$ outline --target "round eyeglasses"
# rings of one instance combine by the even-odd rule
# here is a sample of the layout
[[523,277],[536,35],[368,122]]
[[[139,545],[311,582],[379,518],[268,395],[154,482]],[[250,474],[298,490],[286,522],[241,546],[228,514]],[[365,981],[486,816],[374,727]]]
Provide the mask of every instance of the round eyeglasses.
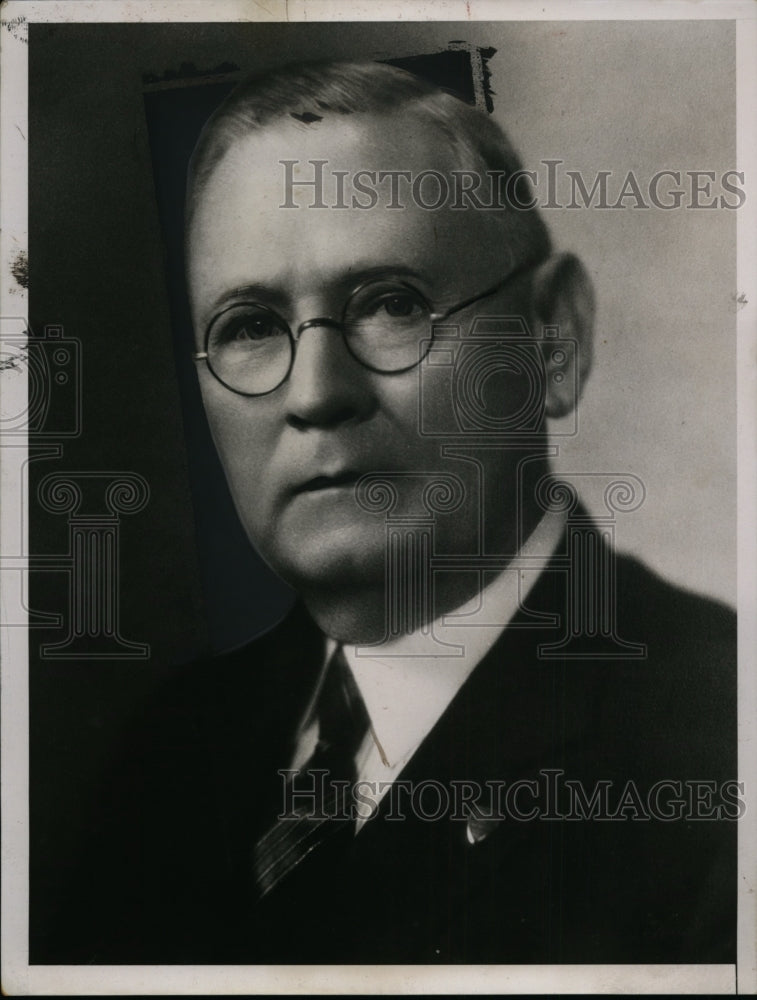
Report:
[[359,286],[347,299],[340,322],[324,316],[304,321],[294,333],[288,323],[272,309],[259,303],[243,301],[228,306],[213,318],[206,331],[204,351],[192,354],[195,361],[204,361],[215,378],[231,391],[244,396],[263,396],[276,390],[286,381],[292,369],[298,340],[306,328],[325,327],[339,331],[349,353],[366,369],[381,374],[398,374],[419,365],[430,350],[434,335],[434,325],[468,306],[501,290],[514,279],[538,263],[531,262],[519,266],[494,286],[441,312],[435,312],[423,293],[401,280],[375,280]]

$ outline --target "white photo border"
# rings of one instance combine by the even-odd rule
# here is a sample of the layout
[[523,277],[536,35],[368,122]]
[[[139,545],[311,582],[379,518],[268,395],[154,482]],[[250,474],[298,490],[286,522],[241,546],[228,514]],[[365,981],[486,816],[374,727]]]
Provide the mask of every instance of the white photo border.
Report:
[[[533,966],[30,966],[28,960],[28,641],[26,628],[0,628],[2,675],[2,984],[6,995],[269,993],[578,993],[757,993],[757,811],[753,792],[757,785],[757,544],[757,220],[756,216],[757,138],[753,115],[757,104],[757,8],[752,2],[686,2],[679,0],[620,2],[559,2],[519,0],[505,4],[487,0],[447,0],[442,4],[409,0],[268,0],[264,3],[221,0],[203,4],[200,0],[59,2],[11,0],[2,7],[1,171],[0,317],[26,319],[27,300],[9,278],[11,261],[27,246],[27,25],[32,22],[131,22],[300,21],[629,20],[717,19],[737,22],[737,117],[738,167],[746,176],[747,202],[738,217],[738,291],[747,300],[738,314],[738,434],[739,779],[745,782],[746,814],[739,822],[738,947],[737,965]],[[2,515],[0,519],[0,552],[15,559],[27,552],[25,499],[20,490],[20,472],[28,456],[24,438],[2,447]],[[7,574],[0,574],[0,609],[12,599]],[[22,573],[22,603],[26,606],[26,573]]]

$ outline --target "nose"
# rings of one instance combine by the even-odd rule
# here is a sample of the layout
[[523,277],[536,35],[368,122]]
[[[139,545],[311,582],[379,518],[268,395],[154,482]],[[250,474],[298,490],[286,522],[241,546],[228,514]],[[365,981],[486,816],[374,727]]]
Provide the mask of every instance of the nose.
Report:
[[327,427],[364,419],[371,414],[376,404],[368,373],[353,357],[346,348],[339,325],[334,321],[326,318],[310,320],[298,329],[294,361],[287,384],[287,423],[302,430],[312,427]]

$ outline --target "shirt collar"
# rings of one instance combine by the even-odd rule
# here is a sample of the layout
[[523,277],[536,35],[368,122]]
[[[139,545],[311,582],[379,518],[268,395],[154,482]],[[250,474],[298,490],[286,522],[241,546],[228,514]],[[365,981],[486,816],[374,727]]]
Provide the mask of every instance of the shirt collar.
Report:
[[[372,732],[386,765],[392,768],[411,755],[429,733],[473,670],[489,651],[510,622],[556,548],[564,530],[565,515],[547,512],[507,568],[493,576],[481,592],[452,613],[440,617],[429,627],[376,646],[343,645],[344,653],[370,717]],[[328,639],[327,658],[337,646],[336,641]]]

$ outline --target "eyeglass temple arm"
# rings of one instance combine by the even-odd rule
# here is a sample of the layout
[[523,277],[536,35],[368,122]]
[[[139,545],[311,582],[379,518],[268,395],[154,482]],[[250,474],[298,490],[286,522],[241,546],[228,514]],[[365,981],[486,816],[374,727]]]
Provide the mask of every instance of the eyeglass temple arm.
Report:
[[527,261],[517,266],[504,278],[486,290],[466,299],[462,302],[456,304],[444,312],[432,314],[432,321],[443,320],[473,304],[500,291],[516,278],[533,269],[543,262],[543,258],[536,261]]

